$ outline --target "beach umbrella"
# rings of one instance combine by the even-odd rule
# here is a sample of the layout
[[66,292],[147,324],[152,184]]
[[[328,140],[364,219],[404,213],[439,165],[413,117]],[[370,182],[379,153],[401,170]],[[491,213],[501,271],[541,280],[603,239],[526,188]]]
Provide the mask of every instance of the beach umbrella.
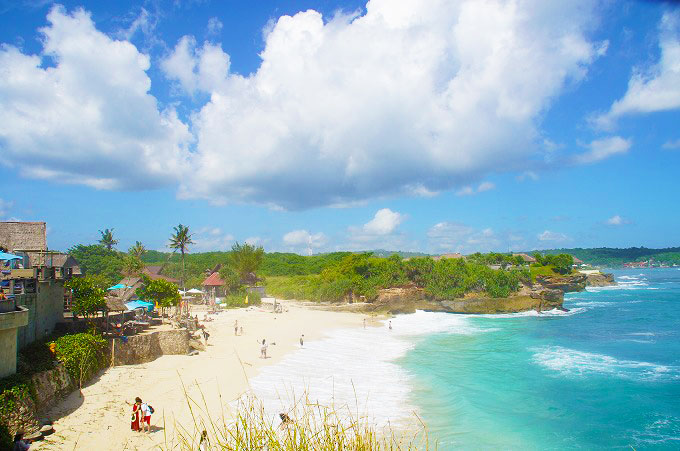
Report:
[[0,260],[10,260],[23,259],[23,257],[8,253],[2,252],[0,252]]
[[193,294],[201,294],[204,292],[200,290],[195,288],[193,288],[191,289],[186,291],[186,293]]
[[129,287],[124,284],[119,283],[110,287],[107,289],[108,291],[120,289],[130,288],[132,287]]

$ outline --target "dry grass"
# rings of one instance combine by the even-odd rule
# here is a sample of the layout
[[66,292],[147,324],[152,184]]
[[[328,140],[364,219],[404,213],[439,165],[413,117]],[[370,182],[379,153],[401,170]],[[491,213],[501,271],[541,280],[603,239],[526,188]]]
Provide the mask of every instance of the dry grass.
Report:
[[405,430],[395,430],[390,426],[379,428],[350,408],[337,409],[332,406],[326,406],[310,401],[306,394],[292,402],[286,413],[290,420],[284,423],[265,411],[262,402],[253,396],[247,395],[238,400],[234,415],[224,415],[224,407],[219,419],[211,417],[204,398],[199,403],[190,397],[185,390],[186,401],[192,413],[193,424],[175,425],[176,437],[166,437],[164,450],[199,450],[202,431],[206,431],[209,443],[208,450],[244,450],[327,451],[354,450],[369,451],[388,450],[393,451],[431,449],[423,422],[414,414],[415,427]]

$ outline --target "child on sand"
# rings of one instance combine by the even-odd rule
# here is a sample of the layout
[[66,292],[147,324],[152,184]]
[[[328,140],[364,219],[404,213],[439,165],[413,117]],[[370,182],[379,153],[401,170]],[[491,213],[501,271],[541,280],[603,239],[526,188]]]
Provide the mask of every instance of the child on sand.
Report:
[[142,415],[142,419],[141,424],[142,432],[146,427],[146,432],[150,434],[150,426],[151,416],[153,412],[153,408],[146,403],[142,403],[140,408]]
[[302,334],[299,340],[300,346],[303,347],[304,343],[304,334]]

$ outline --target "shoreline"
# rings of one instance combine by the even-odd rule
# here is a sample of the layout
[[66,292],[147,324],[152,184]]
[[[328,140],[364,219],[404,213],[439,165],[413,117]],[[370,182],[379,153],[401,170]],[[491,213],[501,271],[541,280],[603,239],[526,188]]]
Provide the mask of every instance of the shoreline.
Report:
[[[55,405],[45,416],[53,421],[55,433],[34,444],[35,449],[55,450],[80,448],[89,449],[142,449],[156,448],[174,442],[176,425],[193,430],[194,420],[187,398],[198,404],[199,410],[205,408],[213,420],[229,417],[234,402],[251,389],[250,380],[255,377],[265,368],[274,365],[300,347],[299,336],[304,333],[306,342],[318,341],[337,329],[361,328],[366,315],[361,314],[310,309],[293,301],[282,301],[284,313],[274,313],[254,307],[224,311],[213,317],[215,321],[203,323],[210,334],[207,349],[194,356],[165,355],[151,362],[141,364],[111,367],[105,370],[83,389],[83,398],[75,391]],[[130,430],[129,420],[133,401],[137,395],[155,408],[151,434],[136,433]],[[267,359],[261,359],[259,341],[265,338],[269,344]],[[234,336],[234,319],[243,327],[243,335]],[[202,317],[203,309],[191,311]]]

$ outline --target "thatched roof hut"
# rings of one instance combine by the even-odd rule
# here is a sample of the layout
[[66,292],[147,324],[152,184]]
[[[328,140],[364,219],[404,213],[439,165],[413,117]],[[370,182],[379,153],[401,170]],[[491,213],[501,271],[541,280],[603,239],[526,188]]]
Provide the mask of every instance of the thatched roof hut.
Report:
[[127,311],[126,303],[136,298],[135,288],[128,288],[124,289],[111,290],[107,295],[106,298],[106,306],[109,311]]

